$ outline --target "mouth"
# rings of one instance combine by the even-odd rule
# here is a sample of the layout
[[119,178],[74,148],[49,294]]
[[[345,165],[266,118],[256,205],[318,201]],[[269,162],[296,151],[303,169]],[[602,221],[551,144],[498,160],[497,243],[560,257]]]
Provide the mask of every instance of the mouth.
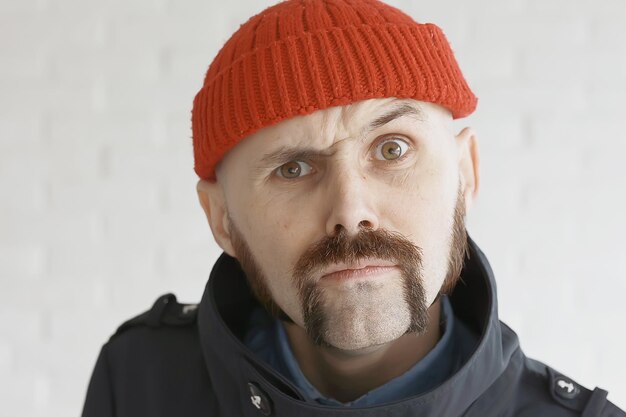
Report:
[[347,264],[335,264],[326,270],[321,277],[321,281],[341,281],[357,279],[367,279],[376,278],[398,270],[398,266],[392,262],[379,260],[367,260],[367,259],[355,263]]

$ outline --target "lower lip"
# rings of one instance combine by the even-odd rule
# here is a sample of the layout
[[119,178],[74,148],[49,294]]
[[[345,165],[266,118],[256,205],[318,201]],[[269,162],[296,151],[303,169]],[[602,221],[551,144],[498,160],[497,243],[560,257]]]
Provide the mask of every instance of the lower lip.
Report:
[[357,279],[363,279],[379,277],[391,272],[395,272],[399,269],[394,266],[370,266],[360,269],[350,269],[334,272],[323,276],[321,280],[328,281],[341,281]]

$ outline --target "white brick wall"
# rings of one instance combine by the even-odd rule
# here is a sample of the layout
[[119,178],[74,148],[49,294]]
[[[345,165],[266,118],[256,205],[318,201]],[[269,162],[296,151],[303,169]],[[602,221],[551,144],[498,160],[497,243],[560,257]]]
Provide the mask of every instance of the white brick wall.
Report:
[[[273,1],[157,0],[0,0],[0,355],[0,403],[5,415],[36,416],[78,416],[99,348],[122,321],[148,308],[158,295],[173,290],[182,302],[198,302],[217,252],[196,197],[191,145],[190,114],[192,99],[214,54],[240,23]],[[473,125],[479,134],[482,179],[479,200],[469,215],[468,228],[489,257],[498,279],[501,317],[519,333],[523,350],[590,387],[608,388],[610,400],[626,408],[626,336],[624,330],[626,279],[626,175],[623,170],[626,141],[623,114],[626,91],[626,3],[622,0],[394,0],[389,3],[404,9],[419,21],[433,21],[444,28],[470,83],[480,99],[477,113],[457,125]]]

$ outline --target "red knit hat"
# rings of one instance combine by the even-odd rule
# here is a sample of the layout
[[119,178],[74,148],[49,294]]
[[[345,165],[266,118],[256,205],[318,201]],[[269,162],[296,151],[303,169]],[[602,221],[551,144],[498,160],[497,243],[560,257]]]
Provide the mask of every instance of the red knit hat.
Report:
[[236,31],[217,54],[206,73],[203,85],[195,97],[192,112],[193,143],[196,175],[204,179],[214,179],[216,166],[225,154],[239,142],[259,129],[298,115],[309,114],[317,110],[373,98],[396,97],[436,103],[450,110],[454,119],[466,116],[474,111],[477,100],[465,81],[443,32],[434,23],[419,24],[401,11],[377,0],[287,0],[270,7],[251,18]]

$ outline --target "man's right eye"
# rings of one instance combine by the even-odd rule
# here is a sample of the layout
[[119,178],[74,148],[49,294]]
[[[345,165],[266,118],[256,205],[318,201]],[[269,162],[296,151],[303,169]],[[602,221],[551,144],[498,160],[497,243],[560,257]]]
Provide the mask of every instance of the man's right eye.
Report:
[[301,161],[291,161],[284,164],[277,168],[276,172],[278,176],[287,179],[294,179],[309,174],[313,169],[310,165],[305,162]]

